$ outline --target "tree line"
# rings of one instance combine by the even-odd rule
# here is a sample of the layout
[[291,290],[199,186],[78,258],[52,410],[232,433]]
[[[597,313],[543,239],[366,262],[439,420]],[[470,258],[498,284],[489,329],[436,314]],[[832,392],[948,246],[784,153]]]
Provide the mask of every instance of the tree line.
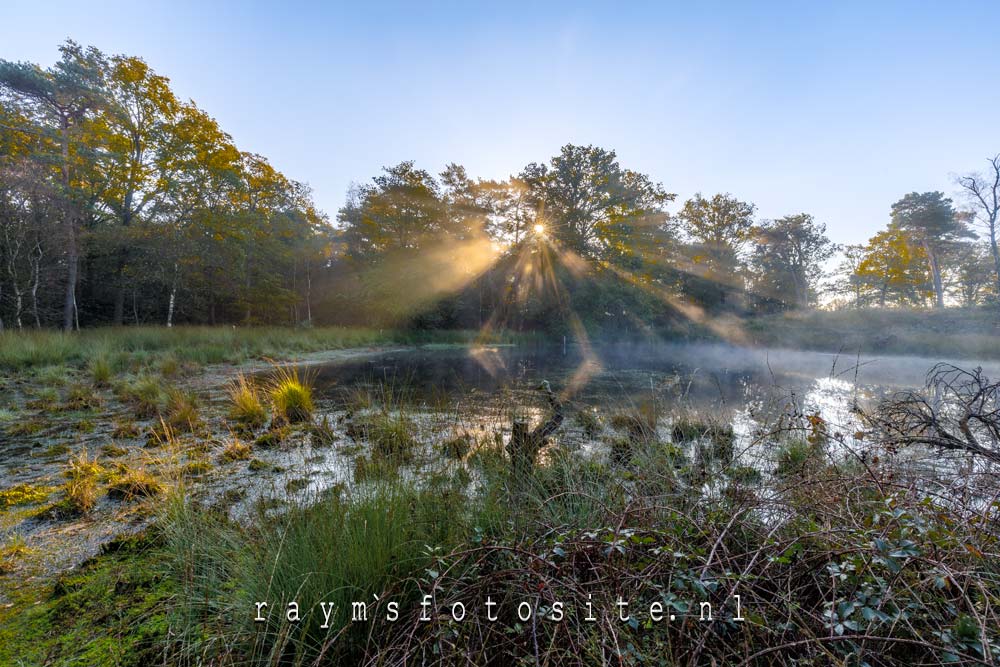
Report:
[[[804,211],[762,220],[753,204],[727,193],[696,195],[670,211],[678,198],[648,176],[622,166],[612,150],[568,144],[547,162],[533,162],[506,180],[478,179],[455,163],[436,175],[404,161],[352,190],[333,222],[314,206],[308,187],[286,178],[262,156],[240,150],[205,110],[175,97],[168,81],[135,56],[111,55],[67,41],[53,68],[0,60],[0,328],[140,323],[323,323],[431,327],[500,327],[561,331],[574,326],[634,332],[716,313],[744,314],[825,305],[834,307],[979,305],[995,301],[1000,293],[1000,259],[996,236],[1000,179],[1000,157],[991,159],[989,172],[960,178],[961,207],[940,192],[909,193],[891,206],[886,227],[864,244],[837,247],[827,236],[825,225]],[[842,258],[835,272],[825,271],[835,252]]]

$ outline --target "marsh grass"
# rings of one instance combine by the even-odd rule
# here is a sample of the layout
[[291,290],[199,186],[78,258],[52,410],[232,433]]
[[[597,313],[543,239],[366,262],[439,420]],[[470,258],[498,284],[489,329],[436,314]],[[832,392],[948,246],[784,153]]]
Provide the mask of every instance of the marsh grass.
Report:
[[261,428],[266,424],[268,416],[267,410],[261,397],[259,387],[243,373],[239,373],[233,381],[228,385],[228,392],[230,403],[229,418],[241,425],[251,430]]
[[[19,371],[49,367],[57,369],[51,377],[55,381],[65,376],[67,367],[86,369],[97,359],[116,359],[114,366],[136,369],[136,361],[141,366],[159,367],[169,375],[182,369],[185,363],[201,365],[221,363],[238,363],[254,359],[285,358],[312,352],[383,344],[470,343],[476,339],[477,331],[438,331],[416,332],[338,327],[291,328],[273,327],[193,327],[126,327],[86,330],[72,334],[49,331],[0,331],[0,370]],[[496,334],[492,337],[496,343],[514,340],[509,334]]]
[[220,456],[220,461],[225,463],[248,460],[252,457],[252,452],[251,447],[237,438],[233,437],[227,444]]
[[127,501],[156,496],[162,493],[165,488],[164,484],[146,469],[123,466],[110,478],[108,489],[109,496],[116,499]]
[[311,378],[301,374],[297,367],[289,367],[276,367],[268,384],[268,393],[274,418],[278,423],[291,424],[311,421],[314,408],[312,394]]
[[197,396],[191,392],[187,392],[172,388],[167,394],[165,409],[166,415],[165,420],[175,432],[190,432],[196,430],[201,422]]
[[114,373],[111,362],[107,356],[101,355],[90,359],[88,363],[88,369],[92,382],[95,387],[101,388],[110,387]]

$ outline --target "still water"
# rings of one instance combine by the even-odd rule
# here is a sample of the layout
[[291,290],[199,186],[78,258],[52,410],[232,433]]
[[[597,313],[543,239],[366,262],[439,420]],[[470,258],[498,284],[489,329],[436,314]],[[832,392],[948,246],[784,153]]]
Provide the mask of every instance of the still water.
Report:
[[[542,346],[492,347],[473,349],[420,349],[320,367],[314,377],[321,395],[335,400],[359,388],[391,387],[418,405],[429,407],[451,403],[470,410],[503,397],[516,401],[529,401],[540,380],[548,380],[557,392],[563,392],[577,408],[615,409],[655,398],[665,405],[749,422],[781,409],[819,415],[832,424],[850,425],[853,407],[869,408],[882,397],[901,391],[922,388],[927,373],[939,359],[897,356],[851,356],[777,349],[746,349],[723,345],[661,344],[654,345],[615,345],[583,350],[576,347]],[[955,364],[968,368],[982,365],[988,376],[1000,377],[1000,365],[963,361]]]

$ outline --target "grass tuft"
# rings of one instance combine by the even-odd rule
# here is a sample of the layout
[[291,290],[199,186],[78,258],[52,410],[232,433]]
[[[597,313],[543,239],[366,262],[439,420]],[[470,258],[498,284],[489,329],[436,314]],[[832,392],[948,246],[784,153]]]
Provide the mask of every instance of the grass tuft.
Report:
[[230,385],[228,391],[231,404],[229,418],[241,425],[251,429],[262,428],[268,419],[267,411],[261,398],[257,386],[241,372]]
[[310,421],[314,410],[312,395],[312,389],[307,379],[300,376],[297,368],[277,368],[271,381],[269,389],[269,395],[275,419],[287,424]]

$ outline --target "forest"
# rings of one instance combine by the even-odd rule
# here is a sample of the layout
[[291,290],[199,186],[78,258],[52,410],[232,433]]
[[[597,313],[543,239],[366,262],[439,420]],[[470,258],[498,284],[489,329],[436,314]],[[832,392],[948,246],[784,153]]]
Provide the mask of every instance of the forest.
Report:
[[671,327],[696,313],[746,315],[812,308],[927,307],[976,306],[996,302],[1000,277],[996,232],[1000,183],[1000,156],[987,160],[988,170],[959,177],[954,198],[939,192],[905,193],[886,205],[885,227],[863,244],[836,245],[828,239],[826,223],[798,210],[774,219],[761,218],[755,205],[727,193],[696,195],[683,202],[653,177],[621,166],[613,149],[567,144],[549,161],[533,162],[505,180],[480,179],[453,163],[436,175],[406,160],[353,187],[334,218],[316,208],[307,185],[288,179],[263,156],[239,148],[205,109],[176,97],[168,80],[137,56],[112,55],[68,41],[60,47],[61,59],[49,69],[18,61],[0,63],[0,328],[74,328],[134,324],[345,324],[433,329],[497,327],[565,334],[570,310],[592,331],[614,333]]

